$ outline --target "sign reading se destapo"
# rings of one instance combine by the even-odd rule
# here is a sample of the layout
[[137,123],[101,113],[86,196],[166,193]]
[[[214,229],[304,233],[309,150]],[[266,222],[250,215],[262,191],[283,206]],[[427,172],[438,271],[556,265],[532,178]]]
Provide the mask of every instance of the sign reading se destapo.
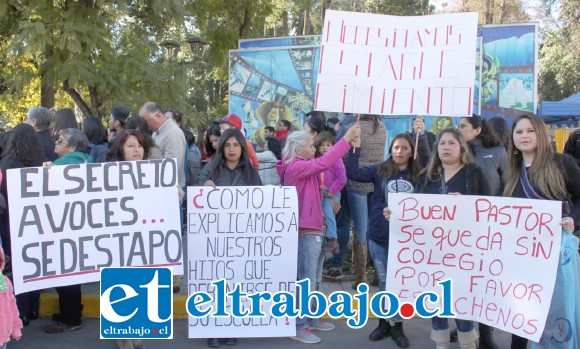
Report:
[[[215,296],[217,290],[211,282],[225,278],[227,292],[239,285],[240,291],[249,294],[266,291],[273,293],[280,291],[295,292],[295,285],[297,269],[298,217],[298,201],[295,187],[258,186],[254,187],[188,187],[188,258],[187,271],[189,287],[189,293],[206,292]],[[271,317],[269,302],[264,302],[264,318],[250,317],[236,318],[232,316],[216,317],[209,316],[189,319],[189,338],[271,337],[295,335],[295,319]],[[250,303],[242,302],[240,312],[250,307]],[[231,308],[231,300],[227,299],[226,310]],[[215,308],[217,303],[213,302],[208,305]]]
[[175,159],[135,161],[56,166],[49,168],[25,168],[8,170],[8,195],[10,214],[12,257],[15,292],[19,293],[53,287],[99,281],[99,271],[101,267],[171,266],[175,274],[183,274],[181,230],[176,171],[177,167]]

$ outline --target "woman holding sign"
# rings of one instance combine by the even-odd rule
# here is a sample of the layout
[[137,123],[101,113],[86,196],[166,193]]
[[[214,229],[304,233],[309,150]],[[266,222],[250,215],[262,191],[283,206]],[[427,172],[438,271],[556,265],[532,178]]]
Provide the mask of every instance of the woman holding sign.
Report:
[[[316,284],[318,263],[322,249],[324,236],[323,227],[324,223],[321,203],[322,197],[321,186],[321,174],[332,167],[338,161],[342,161],[342,157],[350,150],[350,143],[356,142],[360,146],[360,125],[354,125],[346,133],[344,137],[340,140],[328,151],[320,157],[314,159],[315,153],[312,134],[302,131],[295,131],[288,136],[281,161],[276,164],[281,180],[285,185],[295,186],[297,191],[300,210],[298,224],[299,229],[298,246],[298,269],[297,280],[310,279],[311,292]],[[334,325],[314,319],[296,318],[296,336],[291,338],[309,344],[317,343],[321,341],[319,337],[311,333],[311,330],[329,331],[334,329]]]
[[[45,332],[50,333],[60,333],[82,329],[82,312],[83,306],[81,301],[82,297],[80,284],[57,287],[55,288],[59,296],[59,313],[53,314],[52,319],[57,323],[45,326]],[[47,162],[42,165],[45,167],[50,167],[54,165],[64,165],[90,163],[93,161],[92,157],[85,152],[89,143],[86,135],[79,130],[74,128],[68,128],[61,131],[55,143],[55,153],[60,157],[53,162]]]
[[107,161],[126,161],[143,160],[149,152],[150,146],[141,132],[137,130],[126,129],[117,135],[106,157]]
[[[363,183],[374,183],[373,201],[368,234],[368,247],[379,277],[379,291],[386,291],[386,277],[389,240],[389,227],[383,216],[383,208],[387,205],[389,193],[398,192],[413,193],[418,180],[421,168],[418,160],[413,158],[414,152],[414,142],[409,134],[399,134],[392,140],[389,150],[390,155],[387,160],[381,163],[364,167],[359,167],[360,147],[353,153],[349,153],[345,163],[349,179]],[[370,341],[378,341],[390,335],[399,348],[409,348],[409,341],[403,331],[403,322],[401,316],[397,315],[389,320],[379,318],[379,325],[369,336]],[[420,153],[419,158],[429,158],[427,153]]]
[[[466,142],[459,131],[453,128],[446,128],[438,136],[436,142],[437,149],[433,153],[429,162],[418,183],[417,193],[430,194],[473,195],[492,195],[492,190],[481,169],[475,164]],[[456,319],[460,349],[475,349],[478,335],[474,328],[474,321]],[[435,340],[438,349],[448,349],[450,344],[450,334],[448,318],[433,317],[431,339]],[[390,219],[391,212],[388,207],[383,210],[385,218]]]
[[[257,171],[252,165],[246,145],[246,140],[238,128],[228,128],[222,133],[215,148],[216,152],[213,160],[204,166],[199,178],[198,185],[209,186],[256,186],[263,185]],[[219,338],[209,338],[207,342],[209,347],[219,347],[222,342]],[[224,338],[223,343],[229,345],[233,345],[237,343],[237,338]]]
[[[28,124],[19,124],[11,132],[0,166],[2,174],[0,178],[1,184],[1,193],[7,201],[8,200],[7,185],[7,170],[20,168],[35,167],[41,166],[44,160],[44,154],[40,139],[34,128]],[[40,290],[18,294],[16,297],[18,309],[24,326],[28,325],[30,320],[36,320],[39,316],[39,308]],[[8,205],[0,217],[1,221],[2,245],[7,255],[12,256],[11,247],[9,217],[9,208]]]
[[[433,154],[421,179],[417,193],[432,194],[471,195],[483,195],[488,196],[493,194],[491,187],[480,167],[476,165],[467,144],[460,131],[453,128],[448,128],[440,132],[436,142],[437,150]],[[475,342],[479,336],[474,328],[474,321],[456,319],[460,348],[476,348]],[[437,344],[437,349],[448,348],[450,339],[448,318],[433,317],[432,322],[432,330],[431,337]]]
[[208,186],[248,186],[263,185],[258,173],[249,160],[249,154],[246,145],[246,140],[240,131],[235,128],[231,128],[224,131],[218,141],[215,156],[212,162],[207,164],[201,172],[198,184]]
[[[515,118],[512,128],[512,136],[509,145],[507,167],[504,176],[505,189],[504,196],[522,198],[555,200],[562,201],[562,211],[563,217],[561,221],[562,228],[566,232],[572,232],[578,229],[580,225],[580,170],[575,164],[573,159],[567,155],[554,152],[551,146],[544,122],[534,114],[526,113]],[[558,276],[544,332],[538,346],[544,348],[552,348],[554,344],[552,340],[559,340],[552,335],[561,332],[556,324],[557,320],[570,318],[566,312],[571,310],[574,315],[574,303],[577,296],[577,285],[569,279],[561,294],[559,288],[562,270],[558,269]],[[575,333],[575,336],[560,344],[557,348],[577,348],[576,344],[580,339],[576,331],[580,323],[574,323],[574,318],[566,330],[570,333]],[[512,349],[527,348],[527,339],[512,334]],[[567,233],[563,237],[563,245],[565,239],[570,239],[572,244],[577,246],[577,239]],[[578,255],[573,253],[568,267],[572,266],[577,260]]]
[[[107,161],[126,161],[143,160],[146,154],[149,154],[150,146],[141,132],[136,130],[126,129],[117,134],[106,157]],[[141,339],[117,339],[116,342],[119,349],[129,349],[142,348],[143,346]]]

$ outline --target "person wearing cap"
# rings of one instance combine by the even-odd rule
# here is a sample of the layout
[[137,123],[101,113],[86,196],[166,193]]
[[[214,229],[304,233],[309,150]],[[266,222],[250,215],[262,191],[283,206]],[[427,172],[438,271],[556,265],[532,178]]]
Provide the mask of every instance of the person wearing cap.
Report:
[[[242,129],[242,122],[241,118],[237,115],[232,113],[227,115],[220,119],[216,121],[219,125],[220,129],[222,133],[226,130],[230,128],[235,128],[241,131]],[[259,161],[255,151],[252,144],[250,140],[246,139],[246,143],[251,164],[257,170],[259,170]]]
[[116,106],[112,108],[109,120],[109,130],[118,134],[126,128],[124,126],[127,119],[131,117],[131,112],[129,108],[124,106]]

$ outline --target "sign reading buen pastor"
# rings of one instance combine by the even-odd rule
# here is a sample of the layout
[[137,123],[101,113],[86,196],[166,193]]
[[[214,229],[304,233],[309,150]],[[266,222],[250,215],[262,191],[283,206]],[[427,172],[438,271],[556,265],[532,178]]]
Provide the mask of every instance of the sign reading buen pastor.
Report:
[[420,293],[438,289],[438,282],[449,279],[453,282],[452,302],[457,318],[478,321],[538,342],[545,326],[556,278],[562,233],[561,222],[561,202],[555,201],[492,197],[412,194],[389,194],[389,206],[392,210],[390,221],[389,255],[387,275],[387,289],[400,297],[401,302],[412,300]]

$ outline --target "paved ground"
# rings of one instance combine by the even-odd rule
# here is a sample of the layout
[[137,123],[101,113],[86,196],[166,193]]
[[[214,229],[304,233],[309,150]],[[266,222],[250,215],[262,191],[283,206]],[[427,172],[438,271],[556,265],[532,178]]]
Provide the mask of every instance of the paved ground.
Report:
[[[48,316],[35,321],[23,329],[23,338],[18,342],[9,342],[8,349],[66,349],[70,348],[95,349],[116,349],[115,340],[100,340],[99,335],[98,305],[99,283],[83,285],[83,298],[85,305],[84,316],[85,314],[84,327],[78,331],[59,334],[46,334],[43,329],[52,322]],[[349,328],[344,320],[331,321],[337,326],[333,332],[316,333],[324,340],[313,347],[321,349],[326,348],[332,349],[343,348],[375,348],[388,349],[397,347],[390,338],[377,342],[369,342],[368,335],[377,325],[377,319],[370,319],[368,323],[364,328],[356,330]],[[145,340],[145,345],[147,349],[184,348],[207,348],[206,341],[202,339],[187,339],[188,321],[176,315],[174,322],[174,340]],[[434,348],[434,344],[429,338],[431,325],[430,320],[420,319],[412,319],[405,322],[405,332],[410,340],[411,348]],[[242,338],[235,347],[240,349],[273,348],[285,349],[290,348],[305,348],[314,346],[294,341],[287,338]],[[354,293],[351,287],[351,279],[340,282],[324,280],[320,288],[321,292],[328,294],[338,290]],[[57,301],[53,290],[45,290],[42,295],[41,314],[47,315],[58,310]],[[501,349],[506,349],[510,347],[511,334],[495,330],[496,342]],[[180,296],[184,299],[186,295],[186,280],[182,278]],[[378,292],[378,287],[371,287],[370,293]],[[453,343],[450,348],[459,348],[458,343]]]
[[[378,348],[385,349],[398,348],[390,338],[377,342],[370,342],[367,335],[376,327],[377,321],[372,319],[364,328],[357,330],[349,328],[344,321],[337,320],[332,322],[338,327],[332,332],[317,333],[323,339],[321,343],[314,345],[305,344],[285,338],[241,338],[235,348],[243,349],[270,348],[284,349],[291,348],[316,348],[320,349],[355,348]],[[46,334],[43,330],[44,326],[52,322],[47,317],[32,322],[24,331],[23,338],[18,342],[9,342],[8,349],[66,349],[71,348],[94,349],[116,349],[115,340],[99,340],[99,319],[90,318],[85,320],[83,328],[78,331],[59,334]],[[144,341],[146,349],[185,348],[207,348],[205,339],[187,339],[187,320],[181,319],[174,322],[174,339],[156,341],[152,340]],[[406,321],[405,331],[410,340],[411,348],[434,348],[434,343],[429,339],[430,321],[423,319],[414,319]],[[510,335],[502,331],[495,330],[495,336],[500,349],[509,348]],[[459,348],[458,343],[453,343],[450,348]]]

